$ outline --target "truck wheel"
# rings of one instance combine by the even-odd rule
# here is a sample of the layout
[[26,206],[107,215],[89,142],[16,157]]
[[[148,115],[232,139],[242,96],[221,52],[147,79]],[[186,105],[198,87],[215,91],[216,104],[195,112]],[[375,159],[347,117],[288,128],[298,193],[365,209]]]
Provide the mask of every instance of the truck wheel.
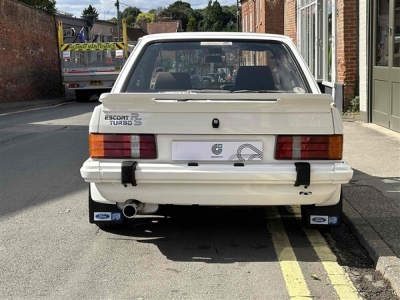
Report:
[[83,90],[75,90],[76,101],[77,100],[79,102],[84,102],[89,100],[90,98],[90,96],[88,92]]
[[120,227],[125,224],[125,219],[121,210],[115,205],[106,204],[95,202],[91,197],[91,191],[89,186],[89,222],[96,225],[100,228],[116,228]]
[[338,227],[341,225],[342,221],[343,202],[342,198],[342,189],[340,195],[340,199],[338,203],[334,205],[329,206],[301,205],[301,216],[303,225],[310,228],[327,229],[334,227]]

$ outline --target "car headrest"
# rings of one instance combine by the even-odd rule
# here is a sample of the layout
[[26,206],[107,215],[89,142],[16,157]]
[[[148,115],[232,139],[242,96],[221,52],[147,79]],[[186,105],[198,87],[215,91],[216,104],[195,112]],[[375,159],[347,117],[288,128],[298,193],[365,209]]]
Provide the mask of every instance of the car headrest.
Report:
[[242,66],[238,68],[237,73],[236,79],[234,84],[233,91],[238,90],[276,90],[276,88],[273,76],[271,70],[268,66]]

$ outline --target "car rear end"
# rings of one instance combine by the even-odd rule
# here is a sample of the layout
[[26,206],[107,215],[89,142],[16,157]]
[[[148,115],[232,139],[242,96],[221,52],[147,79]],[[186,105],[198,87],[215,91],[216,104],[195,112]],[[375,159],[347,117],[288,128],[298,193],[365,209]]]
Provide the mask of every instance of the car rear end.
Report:
[[[90,184],[90,222],[102,225],[126,222],[130,220],[138,213],[146,214],[155,212],[160,205],[251,206],[276,205],[302,205],[305,224],[319,226],[335,226],[340,224],[341,202],[341,185],[348,182],[352,176],[353,170],[342,160],[343,136],[340,116],[329,95],[321,95],[301,70],[300,63],[295,63],[297,78],[291,87],[281,85],[273,90],[265,89],[250,90],[235,88],[235,83],[226,90],[221,86],[219,90],[169,89],[157,90],[157,81],[161,76],[148,70],[148,90],[144,90],[142,83],[147,79],[139,72],[146,72],[140,64],[151,46],[161,42],[156,40],[148,45],[137,46],[132,56],[142,57],[140,61],[130,61],[135,72],[123,72],[124,78],[120,77],[112,93],[101,95],[102,104],[95,108],[89,127],[89,146],[90,157],[81,168],[82,177]],[[174,66],[164,63],[162,72],[169,80],[176,79]],[[203,46],[226,45],[227,41],[218,36]],[[183,41],[171,42],[163,47],[172,49]],[[240,43],[231,43],[232,48],[247,45],[247,41]],[[263,72],[264,68],[249,69],[252,73]],[[284,42],[274,40],[271,44],[280,46]],[[219,69],[213,56],[213,70]],[[290,49],[292,64],[296,55]],[[179,84],[186,80],[181,76]],[[228,57],[227,49],[222,51]],[[155,64],[151,69],[160,68]]]

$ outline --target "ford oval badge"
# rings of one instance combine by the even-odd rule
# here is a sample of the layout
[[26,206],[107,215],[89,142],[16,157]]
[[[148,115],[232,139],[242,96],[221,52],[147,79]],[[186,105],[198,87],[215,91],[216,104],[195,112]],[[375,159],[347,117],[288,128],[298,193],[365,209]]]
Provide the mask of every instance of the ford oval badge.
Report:
[[326,219],[322,217],[316,217],[312,218],[312,221],[316,223],[322,223],[326,222]]
[[95,217],[95,218],[104,220],[105,219],[111,218],[110,217],[110,215],[109,214],[101,213],[100,214],[96,214]]

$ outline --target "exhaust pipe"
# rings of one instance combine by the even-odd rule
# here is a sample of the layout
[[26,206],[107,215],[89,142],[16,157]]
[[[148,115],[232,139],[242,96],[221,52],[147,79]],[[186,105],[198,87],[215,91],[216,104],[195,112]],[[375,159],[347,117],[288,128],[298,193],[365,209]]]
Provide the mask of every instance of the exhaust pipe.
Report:
[[122,211],[124,216],[127,218],[132,218],[136,215],[137,211],[137,204],[135,203],[132,203],[125,205]]
[[129,219],[134,217],[137,213],[139,210],[143,208],[143,204],[137,201],[133,201],[125,204],[122,208],[122,212],[125,217]]
[[142,214],[150,214],[156,212],[158,209],[158,204],[147,203],[143,203],[137,200],[128,200],[123,203],[117,203],[118,208],[121,210],[125,218],[129,219],[134,218],[135,215],[140,212]]

